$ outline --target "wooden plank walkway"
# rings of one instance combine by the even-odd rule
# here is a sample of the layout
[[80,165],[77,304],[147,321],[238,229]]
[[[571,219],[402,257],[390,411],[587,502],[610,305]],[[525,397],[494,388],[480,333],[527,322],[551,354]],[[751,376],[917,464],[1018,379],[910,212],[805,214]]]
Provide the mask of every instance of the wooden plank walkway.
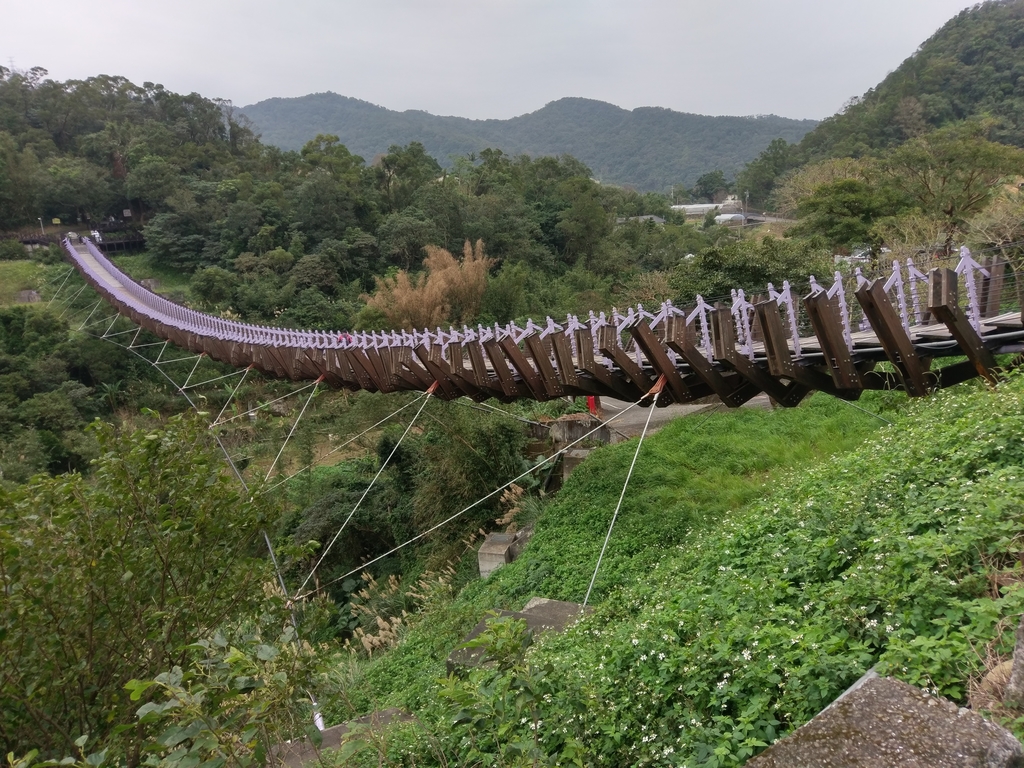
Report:
[[[906,282],[902,266],[895,263],[889,279],[861,280],[855,291],[839,275],[828,290],[812,282],[812,291],[800,300],[792,296],[788,285],[750,303],[741,291],[734,291],[731,306],[708,306],[698,296],[695,308],[686,312],[666,302],[657,314],[635,307],[608,317],[603,313],[535,324],[436,330],[359,332],[282,329],[236,322],[189,309],[158,296],[124,275],[87,238],[78,243],[63,242],[68,259],[98,293],[131,321],[179,347],[242,368],[251,366],[266,374],[296,380],[325,380],[330,386],[388,392],[434,388],[438,397],[512,400],[594,395],[637,401],[660,379],[667,385],[657,404],[687,403],[715,396],[734,408],[763,391],[782,405],[795,406],[809,391],[820,390],[845,399],[856,399],[865,389],[897,389],[916,397],[977,375],[995,380],[995,355],[1024,352],[1024,329],[1020,309],[1001,313],[1002,265],[980,266],[964,248],[956,271],[941,266],[930,271],[926,280],[908,263]],[[962,309],[956,297],[960,276],[966,282],[968,307]],[[941,367],[933,365],[938,358],[966,356],[967,362]],[[859,308],[863,319],[855,321],[850,312]],[[908,285],[915,310],[907,308]]]

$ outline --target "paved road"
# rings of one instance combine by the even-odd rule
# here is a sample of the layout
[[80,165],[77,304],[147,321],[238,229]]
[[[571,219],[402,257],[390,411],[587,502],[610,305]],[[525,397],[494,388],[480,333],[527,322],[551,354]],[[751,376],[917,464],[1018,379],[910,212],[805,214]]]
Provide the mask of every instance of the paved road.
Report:
[[[724,405],[720,403],[708,404],[675,404],[662,408],[656,408],[648,432],[656,431],[674,419],[716,409],[725,409]],[[634,437],[641,433],[649,413],[649,409],[637,407],[611,423],[611,428],[625,437]],[[629,402],[602,397],[601,401],[604,419],[609,420],[629,407]],[[767,409],[771,407],[767,396],[763,394],[754,398],[742,407],[749,407]]]

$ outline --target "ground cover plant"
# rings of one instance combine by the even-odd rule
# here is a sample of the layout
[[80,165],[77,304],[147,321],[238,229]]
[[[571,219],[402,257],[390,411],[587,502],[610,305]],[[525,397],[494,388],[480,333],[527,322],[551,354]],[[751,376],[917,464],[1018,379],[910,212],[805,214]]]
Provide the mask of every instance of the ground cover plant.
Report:
[[[718,411],[672,422],[646,441],[591,599],[599,605],[620,585],[645,577],[667,548],[686,542],[696,529],[711,524],[762,495],[764,483],[782,468],[806,465],[835,451],[852,448],[883,423],[876,418],[826,396],[816,396],[800,409]],[[473,580],[454,600],[435,593],[433,603],[421,611],[397,649],[357,666],[342,698],[324,703],[330,719],[340,720],[378,706],[400,705],[415,711],[436,697],[436,679],[444,675],[444,658],[486,611],[497,608],[517,610],[533,596],[581,602],[636,444],[632,441],[598,449],[579,467],[542,513],[529,547],[520,559],[485,580]]]
[[[673,547],[653,547],[642,567],[620,575],[618,588],[607,591],[595,614],[563,635],[516,647],[517,627],[497,623],[486,640],[503,661],[461,679],[447,679],[421,700],[420,722],[366,746],[364,756],[390,764],[435,764],[437,753],[467,764],[738,765],[817,713],[870,667],[968,705],[969,685],[991,661],[1012,651],[1012,632],[1024,607],[1020,558],[1024,480],[1024,379],[1016,376],[993,391],[977,386],[959,388],[916,404],[856,450],[773,479],[771,492],[725,511],[709,525],[695,526]],[[515,585],[531,581],[528,559],[501,570],[474,593],[515,594]],[[565,526],[553,521],[570,553],[547,584],[572,583],[566,563],[577,561]],[[1014,713],[1003,710],[1000,717],[1021,735]],[[665,508],[654,496],[648,515]],[[546,556],[558,562],[555,546],[548,545]],[[569,588],[550,596],[568,598]]]

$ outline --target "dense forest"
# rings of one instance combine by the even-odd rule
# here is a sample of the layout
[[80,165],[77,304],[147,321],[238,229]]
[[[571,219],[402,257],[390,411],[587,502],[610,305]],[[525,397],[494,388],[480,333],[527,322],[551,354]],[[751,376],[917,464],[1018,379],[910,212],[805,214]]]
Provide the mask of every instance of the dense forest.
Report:
[[[746,192],[790,217],[767,225],[731,227],[671,210],[672,196],[603,184],[576,154],[528,154],[515,142],[465,151],[443,167],[417,135],[404,136],[367,161],[326,131],[290,151],[268,145],[230,103],[109,76],[58,83],[43,70],[0,70],[0,696],[0,750],[13,768],[31,768],[50,758],[85,767],[219,768],[273,763],[275,744],[305,735],[315,742],[314,707],[332,724],[392,706],[416,715],[385,734],[361,730],[325,761],[339,765],[738,765],[811,717],[871,665],[976,709],[988,709],[976,682],[1009,653],[1020,606],[1020,427],[1024,392],[1018,375],[991,389],[968,385],[914,406],[894,392],[866,393],[857,406],[817,396],[798,409],[748,410],[678,420],[646,443],[605,567],[594,583],[594,614],[561,638],[534,641],[516,621],[493,621],[479,641],[491,663],[464,676],[446,676],[444,658],[490,608],[518,610],[531,596],[580,601],[636,443],[597,449],[552,499],[547,464],[537,464],[537,429],[583,403],[508,404],[424,401],[413,429],[413,396],[306,390],[161,347],[122,318],[104,319],[95,297],[61,260],[56,233],[97,230],[106,243],[141,246],[113,257],[122,268],[176,301],[225,317],[292,327],[376,329],[505,322],[671,300],[682,305],[788,279],[802,292],[811,274],[882,268],[893,258],[946,256],[963,243],[1024,267],[1024,158],[1014,98],[1024,0],[998,0],[961,13],[876,89],[794,145],[778,139],[733,180],[724,159],[695,168],[689,190],[682,175],[674,198],[714,201]],[[477,579],[475,550],[481,531],[536,527],[525,555],[487,579]],[[517,485],[475,507],[482,491],[520,474]],[[993,714],[1020,733],[1020,711]],[[20,289],[35,289],[43,301],[18,304]],[[183,397],[185,375],[205,384]],[[141,349],[160,348],[158,367]]]
[[970,119],[981,120],[990,139],[1015,146],[1024,147],[1024,58],[1020,52],[1024,42],[1024,6],[1014,0],[991,0],[960,12],[919,47],[917,51],[873,89],[850,100],[840,113],[827,119],[796,143],[775,142],[740,174],[739,185],[751,191],[751,197],[761,203],[777,202],[771,195],[795,168],[824,162],[834,158],[871,158],[937,129]]
[[347,148],[370,159],[390,147],[417,141],[446,168],[454,158],[498,146],[508,153],[534,156],[569,154],[584,162],[601,182],[631,186],[643,191],[667,192],[674,187],[692,186],[701,174],[718,167],[731,177],[775,138],[795,143],[816,125],[816,121],[788,119],[770,115],[752,117],[704,116],[651,107],[626,110],[604,102],[580,98],[562,98],[534,112],[504,120],[480,120],[437,116],[414,110],[398,112],[332,93],[319,93],[296,98],[275,98],[241,108],[265,142],[286,149],[298,149],[318,133],[338,135]]

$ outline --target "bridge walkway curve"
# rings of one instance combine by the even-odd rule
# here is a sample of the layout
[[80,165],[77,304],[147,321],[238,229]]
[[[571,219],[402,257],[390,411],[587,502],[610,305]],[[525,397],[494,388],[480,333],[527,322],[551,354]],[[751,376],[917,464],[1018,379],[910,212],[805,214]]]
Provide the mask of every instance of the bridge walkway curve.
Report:
[[[117,312],[176,346],[240,368],[252,367],[268,375],[296,380],[324,380],[331,386],[385,392],[435,389],[436,397],[511,400],[597,394],[635,402],[663,378],[666,389],[658,405],[718,399],[734,408],[763,392],[782,406],[794,406],[815,389],[852,401],[867,389],[899,389],[914,397],[978,376],[996,380],[996,355],[1024,352],[1024,327],[1019,306],[1006,306],[1005,284],[1014,277],[995,256],[979,264],[965,247],[956,262],[934,262],[926,276],[909,260],[874,278],[836,273],[830,286],[820,286],[812,276],[808,294],[798,298],[788,282],[751,299],[736,289],[727,302],[708,303],[700,296],[685,310],[665,301],[655,314],[642,306],[556,321],[476,328],[365,332],[297,330],[243,323],[194,310],[161,297],[125,275],[87,238],[62,243],[68,259],[87,281]],[[943,366],[937,360],[965,356],[967,361]],[[957,294],[962,281],[967,305],[962,308]]]

